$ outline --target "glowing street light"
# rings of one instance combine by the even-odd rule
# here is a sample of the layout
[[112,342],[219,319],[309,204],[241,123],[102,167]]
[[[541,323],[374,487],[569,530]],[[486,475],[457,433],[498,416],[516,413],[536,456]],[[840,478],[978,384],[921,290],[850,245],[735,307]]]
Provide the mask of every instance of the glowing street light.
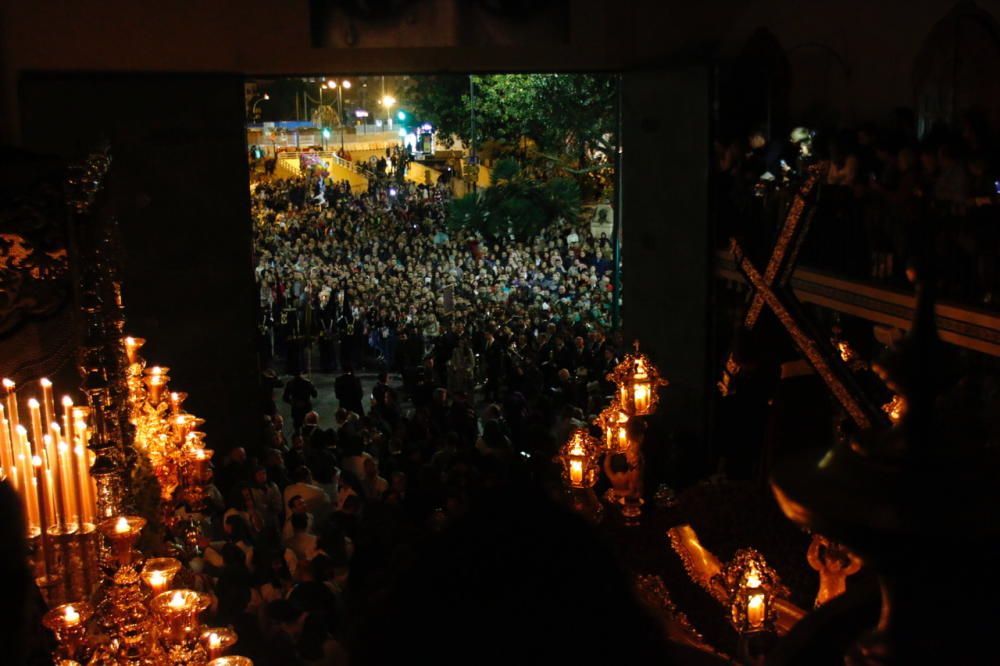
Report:
[[251,115],[253,119],[256,119],[257,107],[258,104],[263,101],[269,101],[270,99],[269,94],[265,93],[262,97],[255,101],[252,106]]
[[[325,82],[325,86],[330,89],[336,89],[338,94],[338,125],[340,129],[341,140],[340,142],[342,151],[344,147],[344,134],[343,111],[343,89],[350,89],[352,85],[350,81],[346,79],[338,83],[336,80],[329,80]],[[321,96],[323,87],[321,85]]]
[[381,104],[386,108],[387,120],[391,130],[392,123],[391,108],[396,103],[396,99],[390,95],[384,95],[381,100]]

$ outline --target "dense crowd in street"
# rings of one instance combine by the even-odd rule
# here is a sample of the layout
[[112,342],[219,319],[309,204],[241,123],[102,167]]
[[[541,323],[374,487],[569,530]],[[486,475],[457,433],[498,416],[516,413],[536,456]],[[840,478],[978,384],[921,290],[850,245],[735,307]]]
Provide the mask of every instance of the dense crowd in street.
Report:
[[[301,340],[319,343],[325,371],[334,371],[339,366],[378,366],[401,372],[420,364],[424,351],[433,348],[439,372],[445,372],[451,353],[462,339],[481,352],[487,330],[522,349],[551,324],[572,326],[584,334],[606,332],[610,324],[612,293],[612,250],[607,237],[593,238],[587,225],[568,222],[553,224],[528,243],[449,229],[445,223],[450,193],[444,186],[389,184],[362,194],[352,194],[346,184],[305,177],[261,183],[253,196],[258,268],[264,351],[287,352],[289,372],[300,364]],[[531,341],[517,339],[514,329],[530,333]],[[467,358],[456,358],[456,365],[464,364]],[[424,349],[413,343],[421,339]]]
[[[550,499],[563,487],[554,457],[573,429],[587,423],[607,402],[614,388],[605,376],[618,363],[623,341],[609,326],[610,245],[574,223],[557,224],[529,244],[453,233],[445,227],[445,190],[397,184],[356,196],[343,184],[302,178],[259,183],[254,194],[262,323],[273,317],[290,365],[299,364],[295,341],[311,336],[331,343],[323,363],[341,368],[334,386],[338,408],[322,413],[317,390],[300,365],[267,386],[261,405],[261,437],[217,460],[207,517],[213,535],[204,541],[204,587],[215,594],[217,623],[234,625],[241,639],[235,650],[262,664],[384,664],[412,651],[442,623],[449,636],[476,644],[489,640],[491,619],[517,611],[539,627],[608,629],[630,636],[623,654],[643,661],[663,649],[609,557],[596,578],[608,577],[601,594],[585,593],[573,614],[556,613],[541,602],[533,611],[521,608],[528,588],[543,586],[559,591],[543,596],[561,604],[577,585],[574,567],[555,573],[524,553],[542,547],[558,562],[569,561],[578,551],[605,558],[594,536]],[[524,639],[509,639],[501,652],[512,656],[536,642],[528,631]],[[355,372],[365,365],[382,370],[369,393]],[[630,462],[620,455],[611,478],[629,479]],[[466,595],[485,586],[500,586],[502,593]],[[279,400],[290,405],[291,422],[282,419]],[[487,546],[495,557],[469,551]]]

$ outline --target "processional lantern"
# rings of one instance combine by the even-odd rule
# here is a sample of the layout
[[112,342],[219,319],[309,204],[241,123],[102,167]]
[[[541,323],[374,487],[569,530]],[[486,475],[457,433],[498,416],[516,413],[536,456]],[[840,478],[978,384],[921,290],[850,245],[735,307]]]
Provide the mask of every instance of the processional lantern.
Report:
[[777,596],[784,596],[785,592],[776,573],[769,567],[761,554],[753,548],[738,550],[734,557],[715,578],[715,582],[723,588],[728,595],[730,619],[735,629],[742,635],[770,632],[774,631],[777,612],[775,601]]
[[616,399],[596,417],[593,423],[602,430],[604,448],[610,453],[623,453],[627,451],[630,445],[628,430],[629,417],[622,408],[620,401]]
[[585,428],[577,428],[563,447],[559,459],[563,469],[562,475],[565,483],[570,487],[580,489],[591,488],[595,485],[599,471],[598,461],[599,455],[599,447],[595,439],[591,437]]
[[650,415],[655,413],[659,398],[657,389],[668,384],[648,358],[638,350],[639,345],[636,340],[634,353],[627,354],[624,360],[607,377],[618,386],[618,399],[622,409],[629,417]]

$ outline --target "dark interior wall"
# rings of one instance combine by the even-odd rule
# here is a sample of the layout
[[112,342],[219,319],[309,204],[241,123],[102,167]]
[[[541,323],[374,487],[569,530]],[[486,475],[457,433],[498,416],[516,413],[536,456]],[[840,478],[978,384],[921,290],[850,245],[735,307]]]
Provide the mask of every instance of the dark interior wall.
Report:
[[206,419],[209,447],[224,449],[255,437],[259,407],[253,338],[255,290],[252,275],[252,256],[243,117],[243,77],[234,76],[184,75],[44,75],[25,76],[19,88],[25,147],[76,160],[104,139],[109,140],[113,162],[112,193],[122,229],[124,292],[129,333],[148,339],[144,354],[149,361],[170,367],[173,388],[190,392],[187,408]]
[[700,437],[706,436],[708,400],[708,304],[710,271],[708,210],[709,74],[705,67],[678,70],[631,73],[623,75],[623,220],[624,328],[627,342],[638,338],[670,383],[664,392],[664,413],[669,424]]

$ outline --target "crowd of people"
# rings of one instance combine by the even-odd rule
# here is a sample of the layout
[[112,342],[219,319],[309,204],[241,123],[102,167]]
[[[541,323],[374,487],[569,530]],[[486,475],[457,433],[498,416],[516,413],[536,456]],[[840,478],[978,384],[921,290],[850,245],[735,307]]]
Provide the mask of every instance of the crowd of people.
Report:
[[[202,542],[202,574],[215,599],[215,623],[233,626],[241,637],[235,650],[262,664],[385,664],[403,657],[453,664],[468,653],[456,645],[505,644],[477,662],[499,663],[531,649],[553,650],[552,657],[607,649],[607,658],[658,659],[664,647],[658,633],[633,601],[626,579],[589,530],[552,500],[563,488],[555,456],[574,428],[588,423],[615,390],[605,375],[618,364],[624,341],[608,324],[610,272],[608,242],[571,223],[556,225],[531,244],[453,234],[443,225],[448,194],[436,187],[397,186],[355,196],[346,185],[307,177],[261,183],[253,193],[262,317],[287,318],[276,340],[290,348],[310,331],[337,344],[327,361],[342,366],[334,386],[337,408],[318,411],[318,390],[299,366],[284,381],[271,372],[262,398],[261,439],[233,449],[215,463],[209,506],[202,512],[211,532]],[[520,612],[540,627],[603,630],[615,626],[615,636],[630,636],[624,649],[615,639],[568,651],[549,635],[547,648],[533,629],[520,638],[493,636],[493,623]],[[577,590],[577,570],[553,571],[547,562],[606,557],[597,578],[601,592]],[[355,370],[369,364],[380,369],[374,387],[367,391]],[[626,476],[630,464],[622,457],[611,478]],[[553,556],[540,560],[528,554],[543,547]],[[451,636],[444,648],[435,631]],[[521,607],[529,595],[534,611]]]
[[868,281],[904,286],[906,269],[914,264],[933,265],[943,278],[944,297],[995,308],[1000,286],[996,260],[1000,246],[1000,159],[985,124],[974,114],[967,115],[958,131],[935,125],[918,140],[912,114],[900,109],[893,127],[863,126],[853,130],[818,132],[797,128],[788,139],[768,140],[763,132],[753,132],[747,140],[719,138],[715,146],[715,184],[722,241],[734,234],[759,251],[768,248],[809,165],[821,169],[820,190],[808,237],[803,248],[802,263]]
[[[488,330],[506,335],[519,348],[527,343],[513,335],[514,329],[544,330],[549,323],[566,323],[590,331],[606,331],[611,324],[612,278],[612,250],[607,237],[593,238],[588,225],[565,221],[550,226],[530,242],[487,237],[447,226],[447,209],[451,192],[442,185],[387,184],[356,195],[346,183],[334,183],[312,175],[295,179],[273,180],[258,184],[253,197],[261,313],[262,348],[266,354],[287,352],[289,372],[301,364],[302,342],[320,344],[322,370],[377,365],[400,372],[419,365],[425,353],[432,348],[441,373],[462,338],[473,344]],[[457,358],[456,366],[469,359]]]

